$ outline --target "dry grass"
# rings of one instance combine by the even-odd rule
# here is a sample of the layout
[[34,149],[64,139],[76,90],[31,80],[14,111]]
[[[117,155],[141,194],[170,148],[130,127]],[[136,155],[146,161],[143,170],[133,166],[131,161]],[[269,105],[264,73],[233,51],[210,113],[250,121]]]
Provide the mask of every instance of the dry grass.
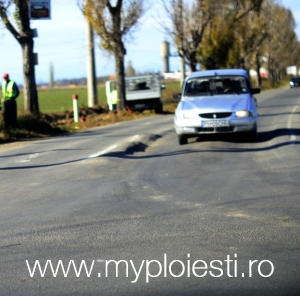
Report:
[[[1,113],[0,117],[0,143],[5,143],[23,139],[43,137],[82,130],[89,128],[102,126],[130,120],[152,116],[156,116],[155,111],[133,112],[125,111],[114,113],[102,107],[98,106],[94,108],[89,108],[85,106],[81,106],[79,111],[80,117],[80,121],[77,123],[74,122],[73,113],[72,111],[67,111],[56,113],[41,114],[40,116],[27,115],[23,111],[19,111],[18,118],[18,128],[9,130],[8,131],[4,129],[3,117]],[[177,105],[177,101],[171,102],[165,102],[164,111],[165,114],[173,113]]]
[[[98,91],[101,106],[90,108],[85,105],[87,101],[86,95],[86,88],[66,89],[39,90],[39,99],[40,107],[42,114],[38,117],[25,114],[23,107],[23,93],[18,99],[18,122],[19,128],[7,131],[4,130],[2,114],[0,116],[0,143],[24,139],[49,136],[54,134],[72,132],[89,128],[101,126],[156,115],[153,111],[135,112],[129,112],[127,111],[115,113],[108,111],[106,104],[105,91],[104,86],[99,86]],[[166,88],[162,92],[162,98],[164,106],[164,114],[174,113],[177,105],[178,101],[172,99],[173,93],[180,92],[180,83],[177,81],[166,81]],[[80,98],[79,102],[81,103],[80,110],[80,122],[74,123],[71,97],[74,92],[78,94]]]

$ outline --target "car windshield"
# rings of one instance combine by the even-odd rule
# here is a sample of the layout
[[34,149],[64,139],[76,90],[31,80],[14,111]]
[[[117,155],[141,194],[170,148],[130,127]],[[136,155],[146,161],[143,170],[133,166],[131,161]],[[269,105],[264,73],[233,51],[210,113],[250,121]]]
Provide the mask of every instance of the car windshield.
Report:
[[300,82],[300,78],[292,78],[292,81],[298,83]]
[[209,77],[199,77],[191,78],[186,81],[184,92],[184,96],[209,96],[218,94],[219,95],[234,94],[249,93],[249,88],[247,83],[247,79],[243,76],[211,76]]

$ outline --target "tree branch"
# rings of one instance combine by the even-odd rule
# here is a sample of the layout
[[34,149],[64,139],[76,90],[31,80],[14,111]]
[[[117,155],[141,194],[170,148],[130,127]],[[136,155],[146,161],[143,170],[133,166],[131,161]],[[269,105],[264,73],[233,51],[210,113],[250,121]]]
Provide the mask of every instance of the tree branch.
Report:
[[8,8],[11,4],[10,0],[5,8],[4,2],[2,1],[0,1],[0,16],[4,24],[7,29],[13,36],[18,42],[19,43],[21,44],[21,37],[19,32],[17,31],[8,18],[7,11]]

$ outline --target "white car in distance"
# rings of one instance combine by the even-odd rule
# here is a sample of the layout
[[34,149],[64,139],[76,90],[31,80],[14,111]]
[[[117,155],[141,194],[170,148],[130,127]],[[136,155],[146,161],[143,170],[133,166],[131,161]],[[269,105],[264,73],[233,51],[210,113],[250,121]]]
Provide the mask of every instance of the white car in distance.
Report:
[[250,82],[247,71],[240,69],[222,69],[218,70],[197,71],[192,73],[185,78],[182,88],[182,93],[174,94],[173,98],[181,99],[175,112],[174,120],[175,130],[178,136],[179,145],[188,144],[188,137],[196,137],[202,134],[231,133],[244,133],[251,141],[255,140],[257,133],[257,122],[258,116],[256,99],[253,95],[261,92],[259,88],[252,88]]

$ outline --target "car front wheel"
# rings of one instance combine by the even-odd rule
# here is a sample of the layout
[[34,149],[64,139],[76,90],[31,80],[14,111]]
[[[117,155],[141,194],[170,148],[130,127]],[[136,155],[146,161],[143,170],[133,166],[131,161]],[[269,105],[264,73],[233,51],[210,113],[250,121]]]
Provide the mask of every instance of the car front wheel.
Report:
[[255,128],[250,132],[249,133],[249,138],[251,142],[255,142],[257,137],[257,126],[255,126]]
[[179,145],[183,145],[188,144],[188,137],[185,135],[178,135],[178,141]]

